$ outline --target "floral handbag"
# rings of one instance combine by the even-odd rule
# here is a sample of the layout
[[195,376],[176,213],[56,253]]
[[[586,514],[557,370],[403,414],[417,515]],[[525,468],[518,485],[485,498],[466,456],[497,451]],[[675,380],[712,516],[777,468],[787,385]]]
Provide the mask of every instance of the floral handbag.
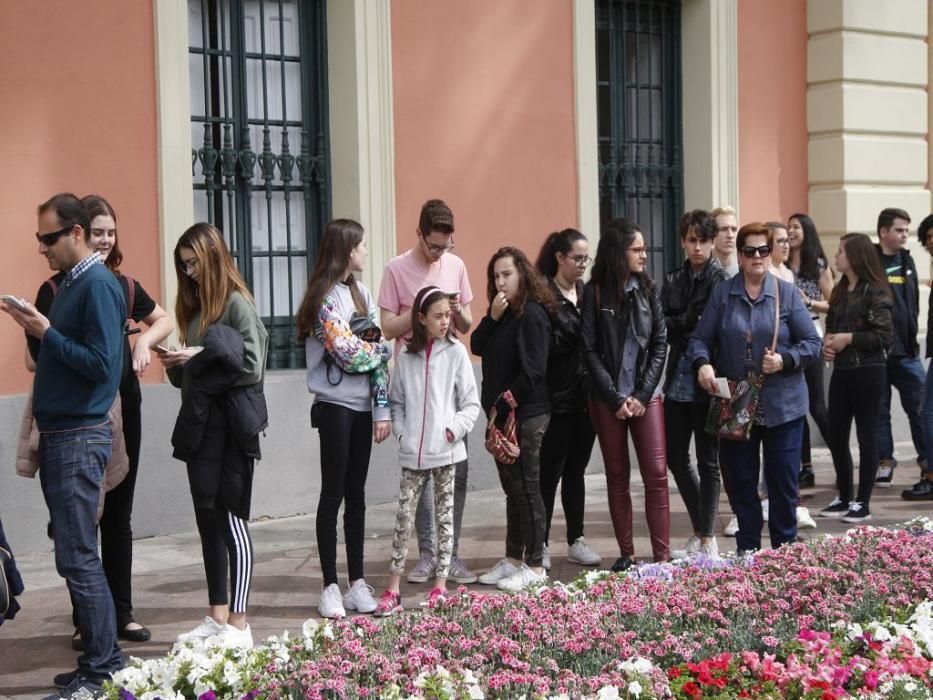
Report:
[[[764,380],[763,374],[750,373],[746,378],[738,381],[728,380],[731,398],[727,399],[715,396],[711,398],[705,429],[708,433],[723,439],[746,441],[750,439],[752,429],[760,417],[760,395]],[[775,316],[773,337],[771,347],[772,351],[776,350],[779,331],[780,315],[780,306],[779,283],[775,279]]]
[[503,464],[512,464],[518,459],[520,452],[517,436],[516,404],[510,392],[503,393],[503,398],[509,403],[510,407],[509,413],[501,430],[496,424],[497,410],[494,404],[491,410],[487,426],[485,446],[488,452],[493,455],[495,460]]

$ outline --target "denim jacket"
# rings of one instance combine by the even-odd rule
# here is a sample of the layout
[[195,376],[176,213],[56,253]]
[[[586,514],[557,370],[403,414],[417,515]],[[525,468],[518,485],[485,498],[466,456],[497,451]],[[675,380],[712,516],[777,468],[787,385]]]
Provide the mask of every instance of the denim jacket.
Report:
[[[756,301],[750,301],[745,291],[744,275],[740,274],[716,286],[688,345],[688,355],[695,369],[708,362],[714,366],[717,376],[738,380],[745,377],[749,368],[759,374],[765,349],[773,342],[775,285],[780,287],[780,319],[777,349],[784,361],[784,369],[780,372],[765,376],[761,395],[762,421],[765,426],[777,426],[806,415],[809,409],[808,396],[803,370],[811,362],[820,361],[821,340],[800,295],[795,286],[770,274],[766,276],[763,291]],[[747,337],[751,331],[751,368],[746,363]]]

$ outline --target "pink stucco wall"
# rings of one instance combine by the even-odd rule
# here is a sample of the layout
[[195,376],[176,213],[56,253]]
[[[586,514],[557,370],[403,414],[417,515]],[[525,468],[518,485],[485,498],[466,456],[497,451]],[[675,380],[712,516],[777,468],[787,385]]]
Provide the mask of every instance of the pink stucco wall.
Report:
[[[120,245],[124,252],[124,269],[138,279],[156,300],[160,295],[154,44],[152,3],[99,0],[92,3],[76,3],[71,0],[45,0],[39,3],[5,3],[10,21],[0,21],[0,157],[5,176],[0,193],[0,209],[3,213],[4,254],[0,257],[0,291],[33,299],[37,288],[51,274],[44,259],[36,253],[36,206],[58,191],[71,191],[80,196],[93,192],[106,196],[117,211]],[[0,394],[23,393],[30,381],[23,364],[24,342],[22,332],[5,313],[0,316]],[[150,371],[144,380],[161,381],[161,372]]]
[[807,24],[805,0],[742,0],[738,4],[738,78],[740,215],[742,223],[757,220],[785,219],[794,212],[807,210],[808,200],[806,99]]
[[[486,310],[484,269],[492,253],[502,245],[517,245],[533,260],[548,232],[578,224],[574,111],[572,17],[570,0],[498,0],[494,2],[464,2],[460,0],[393,0],[392,25],[398,251],[412,247],[422,202],[435,196],[447,201],[455,213],[457,254],[465,259],[476,298],[472,308],[476,320]],[[597,232],[584,232],[594,240]]]

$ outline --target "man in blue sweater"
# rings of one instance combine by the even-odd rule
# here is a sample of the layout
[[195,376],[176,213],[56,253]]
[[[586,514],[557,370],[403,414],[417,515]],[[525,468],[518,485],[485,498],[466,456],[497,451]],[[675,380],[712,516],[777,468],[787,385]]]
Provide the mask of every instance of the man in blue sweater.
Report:
[[89,245],[90,221],[79,199],[71,194],[57,194],[38,208],[38,251],[66,275],[46,318],[27,302],[25,312],[3,303],[0,307],[40,342],[33,391],[33,412],[40,434],[40,481],[53,526],[57,572],[67,581],[85,648],[75,671],[57,675],[54,682],[64,689],[48,698],[78,698],[96,696],[104,680],[124,665],[116,639],[115,609],[97,550],[96,514],[104,467],[110,457],[112,435],[107,413],[115,398],[122,370],[125,303],[120,284]]

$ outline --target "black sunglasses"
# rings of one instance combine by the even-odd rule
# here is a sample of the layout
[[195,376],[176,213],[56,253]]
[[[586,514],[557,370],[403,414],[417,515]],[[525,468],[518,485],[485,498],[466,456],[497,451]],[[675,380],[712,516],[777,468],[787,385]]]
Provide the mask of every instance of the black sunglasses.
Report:
[[47,247],[51,247],[64,235],[70,232],[74,229],[74,224],[54,232],[43,234],[37,232],[35,233],[37,240],[43,245]]
[[767,245],[760,246],[744,246],[742,249],[742,254],[747,258],[754,258],[757,252],[759,257],[767,257],[771,252],[771,246]]

